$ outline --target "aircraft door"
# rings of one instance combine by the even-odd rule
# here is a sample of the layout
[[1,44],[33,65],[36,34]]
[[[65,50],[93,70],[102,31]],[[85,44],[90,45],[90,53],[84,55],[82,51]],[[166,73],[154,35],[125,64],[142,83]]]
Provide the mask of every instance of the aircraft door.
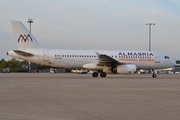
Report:
[[43,51],[43,61],[49,61],[49,51],[47,50],[45,51]]
[[160,61],[159,54],[157,53],[155,53],[155,63],[160,63]]

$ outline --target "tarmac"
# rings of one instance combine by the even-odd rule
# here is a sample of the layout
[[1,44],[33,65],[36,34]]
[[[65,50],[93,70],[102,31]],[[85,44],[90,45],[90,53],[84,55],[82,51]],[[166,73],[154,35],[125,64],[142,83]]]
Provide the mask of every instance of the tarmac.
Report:
[[120,75],[109,75],[105,78],[94,78],[89,74],[58,73],[57,74],[45,73],[0,73],[0,120],[180,120],[180,74],[161,74],[156,78],[152,78],[150,74]]

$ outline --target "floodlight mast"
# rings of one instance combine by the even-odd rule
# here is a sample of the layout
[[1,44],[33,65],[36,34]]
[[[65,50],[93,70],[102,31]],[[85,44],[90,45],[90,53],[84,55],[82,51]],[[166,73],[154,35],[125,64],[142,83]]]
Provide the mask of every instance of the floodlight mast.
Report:
[[30,27],[29,30],[31,34],[31,23],[33,23],[33,19],[29,18],[28,21],[29,24],[30,22]]
[[155,23],[148,23],[145,25],[149,25],[149,51],[151,51],[151,25],[155,25]]
[[[31,32],[31,23],[33,23],[33,19],[29,18],[27,23],[29,23],[30,25],[30,29],[29,27],[30,34]],[[32,72],[31,67],[31,63],[32,62],[28,61],[29,65],[29,73],[31,73]]]

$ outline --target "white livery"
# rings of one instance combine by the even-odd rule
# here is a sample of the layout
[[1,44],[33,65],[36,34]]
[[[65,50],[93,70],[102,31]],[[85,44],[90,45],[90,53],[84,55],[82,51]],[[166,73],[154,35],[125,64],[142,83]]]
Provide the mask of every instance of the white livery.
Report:
[[22,23],[19,21],[11,21],[18,49],[17,50],[9,51],[8,50],[7,55],[25,60],[35,63],[40,64],[46,65],[54,67],[72,69],[85,69],[92,70],[96,71],[92,74],[93,77],[97,77],[99,72],[101,77],[106,77],[107,72],[108,73],[112,73],[125,74],[132,73],[136,72],[137,69],[148,69],[153,70],[152,78],[157,76],[155,71],[156,69],[160,69],[167,68],[175,66],[175,61],[165,54],[160,52],[146,51],[131,51],[109,50],[74,50],[50,49],[46,49],[40,46],[38,42]]

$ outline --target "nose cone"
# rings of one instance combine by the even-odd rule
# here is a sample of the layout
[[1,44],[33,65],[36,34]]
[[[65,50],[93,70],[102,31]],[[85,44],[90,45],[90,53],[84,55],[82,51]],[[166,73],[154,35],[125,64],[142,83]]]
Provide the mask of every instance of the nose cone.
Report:
[[172,66],[173,68],[176,64],[176,63],[174,59],[171,59],[170,63]]

